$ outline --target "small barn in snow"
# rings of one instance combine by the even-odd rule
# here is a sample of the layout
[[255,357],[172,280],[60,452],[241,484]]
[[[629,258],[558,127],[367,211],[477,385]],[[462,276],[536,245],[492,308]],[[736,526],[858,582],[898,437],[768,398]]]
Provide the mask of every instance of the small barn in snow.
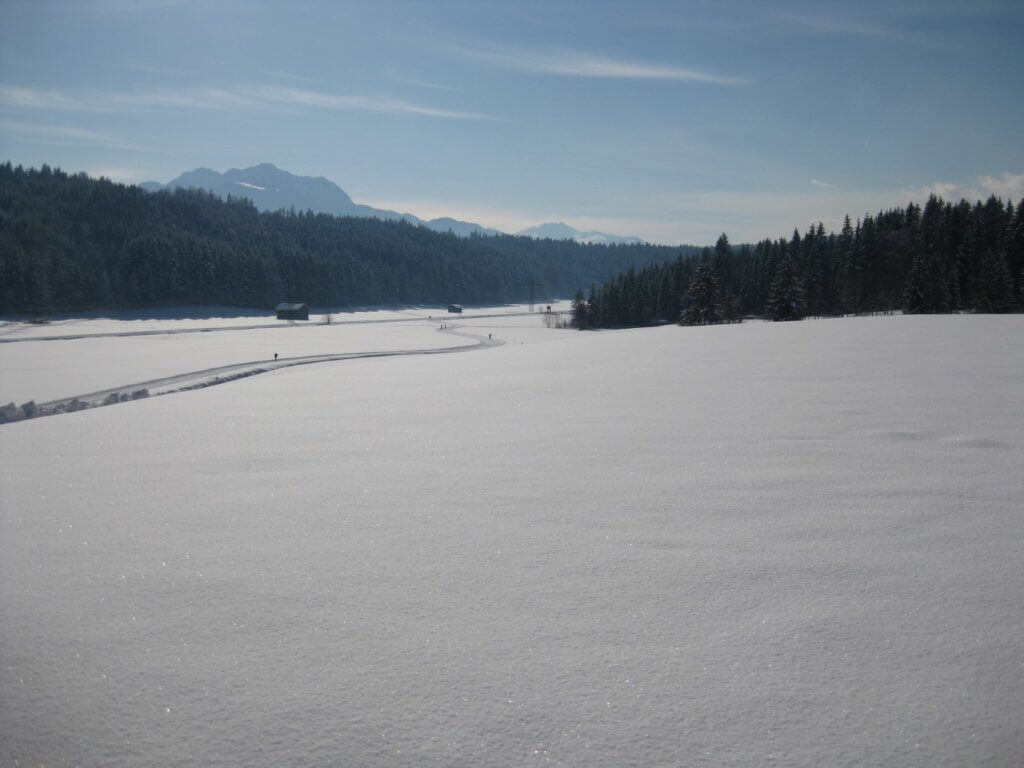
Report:
[[276,313],[277,319],[288,320],[309,320],[309,312],[308,305],[303,303],[281,303],[276,308]]

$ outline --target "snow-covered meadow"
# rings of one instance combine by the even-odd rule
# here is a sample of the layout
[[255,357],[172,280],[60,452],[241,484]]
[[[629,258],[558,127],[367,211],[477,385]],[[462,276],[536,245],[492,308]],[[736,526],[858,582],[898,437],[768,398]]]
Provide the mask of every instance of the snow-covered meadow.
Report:
[[[472,338],[451,333],[440,339],[436,333],[442,323],[450,324],[459,318],[435,307],[397,311],[370,311],[312,315],[309,321],[279,321],[266,315],[212,315],[197,319],[183,318],[168,310],[170,316],[128,320],[104,317],[62,319],[42,325],[10,322],[0,326],[0,403],[46,402],[118,387],[141,386],[156,379],[206,371],[215,376],[215,369],[246,364],[257,366],[273,361],[276,353],[282,361],[314,356],[437,349],[475,344]],[[511,305],[469,312],[475,316],[494,316],[490,322],[523,322],[536,329],[537,317],[516,318],[530,310],[527,306]],[[363,326],[375,325],[371,333]],[[567,309],[567,302],[554,308]]]
[[[0,763],[14,765],[337,765],[380,766],[995,765],[1024,765],[1024,316],[937,316],[863,318],[587,333],[543,328],[538,317],[463,319],[463,330],[508,342],[459,354],[347,360],[283,369],[210,388],[0,426]],[[355,331],[365,348],[396,343],[382,323]],[[424,322],[431,339],[456,342]],[[109,337],[110,358],[127,339]]]

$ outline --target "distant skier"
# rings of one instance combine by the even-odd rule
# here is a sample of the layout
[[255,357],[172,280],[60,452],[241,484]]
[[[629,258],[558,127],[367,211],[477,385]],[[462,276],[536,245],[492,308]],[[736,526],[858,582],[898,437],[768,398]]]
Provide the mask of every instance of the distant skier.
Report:
[[275,352],[274,355],[274,360],[276,361],[278,358],[278,353]]

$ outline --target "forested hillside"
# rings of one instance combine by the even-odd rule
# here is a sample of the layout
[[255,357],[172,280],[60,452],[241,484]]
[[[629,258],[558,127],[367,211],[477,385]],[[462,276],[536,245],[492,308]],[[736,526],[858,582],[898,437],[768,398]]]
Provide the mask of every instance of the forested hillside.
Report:
[[574,323],[579,327],[607,327],[675,322],[698,324],[734,321],[750,315],[782,320],[819,316],[902,310],[912,314],[958,311],[1003,312],[1024,309],[1024,199],[1016,207],[991,196],[986,202],[950,204],[932,195],[923,207],[916,204],[867,216],[853,224],[848,216],[840,233],[827,233],[820,222],[802,235],[795,229],[790,239],[766,240],[751,246],[732,247],[724,234],[714,248],[656,266],[629,270],[598,288],[592,288],[588,298],[579,290],[574,303]]
[[216,304],[269,308],[282,301],[301,301],[320,306],[465,303],[492,304],[570,296],[577,286],[607,280],[631,266],[642,268],[697,249],[643,245],[606,246],[501,235],[463,238],[402,222],[295,212],[260,213],[248,200],[223,201],[206,192],[187,190],[154,193],[81,174],[70,175],[47,167],[26,170],[7,163],[0,165],[0,313],[52,312],[61,310],[187,304]]

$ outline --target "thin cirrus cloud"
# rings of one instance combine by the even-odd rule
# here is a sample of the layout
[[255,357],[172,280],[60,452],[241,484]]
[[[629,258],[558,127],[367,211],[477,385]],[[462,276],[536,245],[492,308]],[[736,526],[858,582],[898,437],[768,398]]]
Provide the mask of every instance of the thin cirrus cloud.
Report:
[[113,135],[72,126],[29,123],[5,119],[0,121],[0,132],[20,135],[32,142],[42,144],[73,146],[100,146],[133,151],[152,151],[151,148],[128,141]]
[[406,76],[392,72],[388,76],[396,82],[413,87],[444,91],[459,91],[463,89],[454,86],[433,82],[419,78]]
[[456,111],[432,107],[387,97],[373,96],[368,97],[327,94],[315,91],[277,87],[257,87],[244,89],[242,93],[263,103],[284,106],[318,108],[339,111],[362,111],[404,115],[412,115],[459,120],[500,120],[497,117],[476,112]]
[[85,107],[80,100],[68,96],[57,91],[18,87],[0,87],[0,105],[12,108],[21,108],[25,109],[83,111]]
[[783,22],[808,34],[831,36],[846,36],[894,40],[903,40],[906,36],[897,30],[856,19],[832,16],[814,15],[788,15],[781,18]]
[[572,50],[543,51],[528,49],[504,48],[469,48],[460,46],[452,49],[459,54],[474,60],[500,67],[529,73],[592,78],[685,81],[727,86],[745,85],[747,80],[686,68],[612,58],[604,55]]
[[207,88],[171,91],[96,92],[75,96],[56,91],[19,87],[0,87],[0,106],[36,110],[108,112],[128,107],[208,110],[217,111],[248,111],[285,108],[377,113],[426,117],[453,120],[501,120],[494,116],[476,112],[445,109],[383,96],[357,96],[333,94],[313,90],[272,86],[247,86],[232,88]]

